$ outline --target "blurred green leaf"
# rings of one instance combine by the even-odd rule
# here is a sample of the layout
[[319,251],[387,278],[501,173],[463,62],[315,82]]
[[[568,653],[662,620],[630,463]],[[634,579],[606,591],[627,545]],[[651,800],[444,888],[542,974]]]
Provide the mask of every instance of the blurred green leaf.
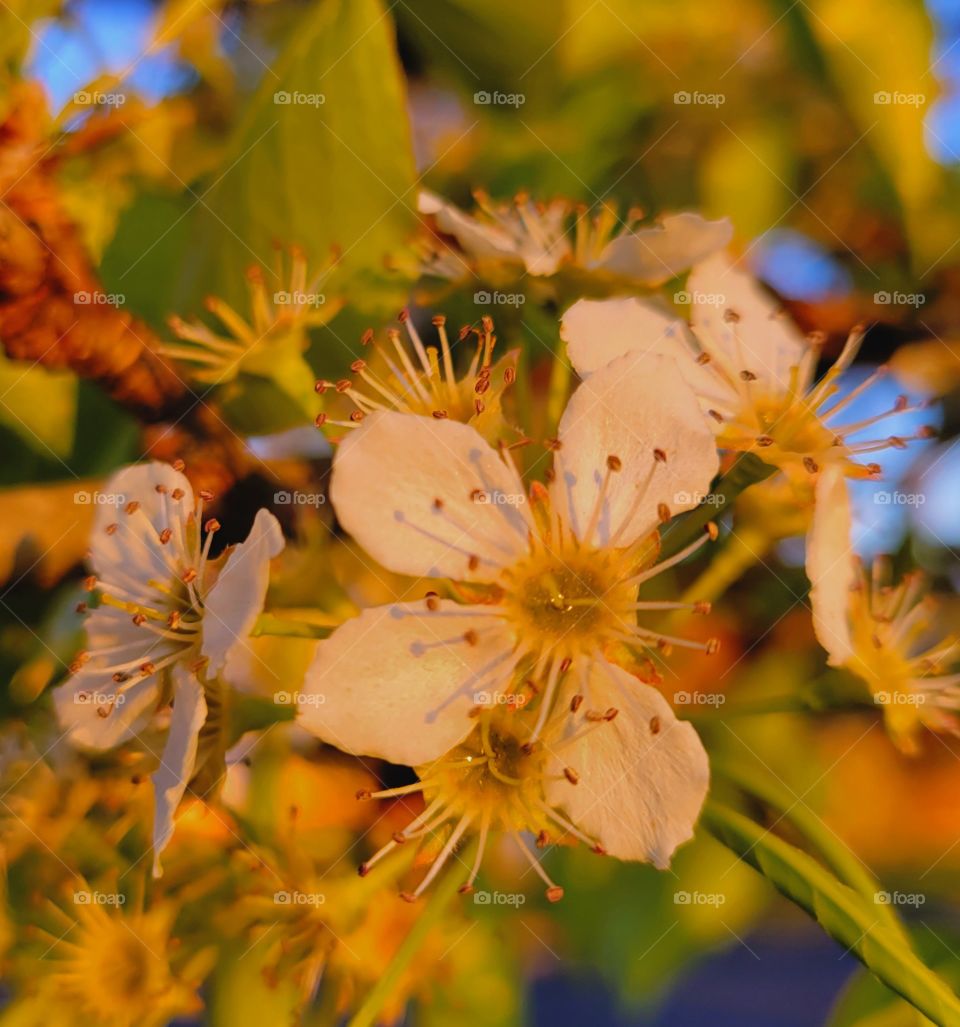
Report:
[[714,800],[708,800],[702,815],[702,823],[719,840],[761,873],[783,894],[811,915],[831,937],[857,956],[872,973],[936,1023],[948,1027],[960,1026],[960,1000],[934,972],[924,965],[900,936],[880,921],[875,908],[809,856],[738,812]]
[[37,364],[7,359],[0,351],[0,422],[8,426],[35,451],[47,457],[66,457],[73,447],[77,402],[77,377],[70,371],[52,371]]
[[339,282],[363,308],[376,310],[380,301],[392,311],[403,302],[399,293],[381,301],[379,293],[391,285],[383,265],[413,231],[414,168],[402,77],[395,50],[391,21],[378,0],[326,0],[306,7],[282,54],[265,73],[211,186],[200,190],[191,215],[193,251],[187,251],[187,276],[201,288],[240,305],[245,299],[244,270],[252,264],[263,265],[273,286],[286,289],[271,271],[274,242],[300,243],[318,266],[335,246],[342,252],[342,263],[324,288],[329,293]]

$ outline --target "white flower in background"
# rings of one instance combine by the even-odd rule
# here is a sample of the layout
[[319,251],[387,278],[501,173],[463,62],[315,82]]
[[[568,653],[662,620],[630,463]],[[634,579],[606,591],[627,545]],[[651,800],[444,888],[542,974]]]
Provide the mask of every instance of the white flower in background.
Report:
[[157,712],[172,704],[167,742],[153,781],[155,800],[154,849],[155,873],[159,873],[158,857],[173,833],[173,815],[194,771],[199,733],[208,713],[203,682],[218,675],[235,646],[243,644],[261,610],[269,580],[269,562],[284,546],[277,518],[261,509],[246,540],[216,562],[208,557],[218,524],[214,519],[202,524],[203,503],[213,498],[202,492],[196,502],[188,479],[171,465],[155,462],[127,468],[110,477],[103,494],[120,497],[120,506],[98,505],[90,553],[90,604],[82,604],[88,647],[74,658],[70,679],[53,693],[59,718],[73,744],[88,749],[109,749],[134,737],[147,726]]
[[[653,374],[654,361],[666,354],[674,359],[680,375],[693,389],[722,450],[753,453],[783,471],[794,485],[801,503],[813,502],[814,522],[808,546],[808,575],[814,580],[810,562],[821,539],[836,533],[849,518],[849,497],[844,479],[875,479],[883,472],[880,465],[869,459],[874,454],[932,434],[927,427],[910,436],[878,435],[862,442],[850,438],[893,416],[913,411],[903,396],[888,410],[859,421],[844,420],[844,411],[887,372],[884,366],[842,397],[837,380],[851,364],[863,340],[862,330],[853,330],[835,364],[817,381],[816,372],[824,340],[818,334],[805,338],[751,276],[735,268],[726,256],[719,253],[692,270],[685,290],[691,302],[691,325],[653,304],[632,298],[577,302],[563,316],[561,330],[572,365],[585,378],[612,361],[631,355],[636,373]],[[842,536],[849,551],[850,535]]]
[[[456,826],[416,894],[425,888],[467,830],[478,830],[482,846],[490,827],[539,833],[556,824],[616,856],[666,865],[675,847],[689,837],[707,787],[707,760],[693,729],[676,721],[660,693],[610,661],[637,665],[651,650],[679,644],[714,652],[717,645],[667,637],[636,618],[681,606],[670,601],[637,601],[638,587],[715,537],[715,529],[672,557],[656,564],[658,528],[706,493],[718,466],[715,442],[688,387],[663,357],[650,377],[627,374],[624,361],[615,362],[575,391],[560,422],[553,475],[547,488],[536,482],[528,495],[506,448],[495,450],[466,424],[406,414],[377,411],[343,441],[335,455],[330,496],[340,522],[370,554],[394,572],[445,580],[441,596],[365,610],[320,645],[304,686],[325,701],[300,711],[302,725],[343,750],[419,767],[429,807],[402,837],[415,837],[454,817]],[[482,710],[506,704],[524,709],[502,717]]]
[[955,631],[947,631],[939,604],[928,594],[928,584],[921,572],[910,573],[894,586],[889,558],[875,558],[870,573],[847,551],[825,539],[824,548],[827,554],[811,593],[814,629],[831,666],[842,667],[861,678],[883,713],[888,732],[900,749],[912,755],[918,751],[917,733],[924,726],[936,731],[960,734],[960,673],[946,673],[960,661],[960,638]]
[[538,204],[525,194],[518,195],[512,203],[495,204],[482,192],[474,193],[480,212],[471,216],[430,191],[421,191],[418,198],[418,212],[431,218],[441,234],[454,238],[461,252],[445,246],[428,255],[425,272],[456,280],[466,277],[474,264],[481,270],[503,264],[533,276],[548,277],[568,266],[647,284],[660,284],[726,245],[733,234],[729,220],[708,221],[690,212],[664,216],[655,225],[643,226],[632,212],[624,222],[610,205],[601,206],[599,214],[591,219],[585,210],[563,199]]

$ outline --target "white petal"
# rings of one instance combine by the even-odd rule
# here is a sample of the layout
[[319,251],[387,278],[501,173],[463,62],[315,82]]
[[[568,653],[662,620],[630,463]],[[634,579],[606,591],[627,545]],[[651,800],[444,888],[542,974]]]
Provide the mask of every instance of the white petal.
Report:
[[[809,348],[802,335],[774,299],[748,274],[735,268],[727,255],[718,254],[694,268],[689,276],[687,290],[693,297],[691,318],[694,331],[705,351],[736,375],[749,370],[776,392],[782,392],[790,385],[790,369],[798,365]],[[737,316],[735,321],[729,317],[731,311]]]
[[568,357],[578,375],[585,377],[621,355],[628,353],[667,353],[674,348],[681,349],[689,346],[689,336],[681,319],[649,302],[640,301],[632,296],[601,300],[580,299],[566,311],[561,320],[560,335],[567,345]]
[[[103,606],[90,611],[85,622],[87,660],[81,669],[53,692],[54,704],[61,727],[67,732],[71,743],[79,747],[98,750],[112,748],[123,743],[146,726],[158,706],[160,690],[156,675],[141,679],[137,669],[146,662],[158,663],[173,651],[173,647],[133,624],[129,614],[115,608]],[[113,674],[121,669],[131,675],[131,681],[118,683],[113,680]]]
[[230,649],[247,637],[262,609],[269,581],[270,561],[280,553],[285,544],[278,519],[264,508],[257,512],[254,523],[246,540],[233,548],[204,601],[202,654],[209,659],[212,673],[218,673],[224,666]]
[[190,671],[181,665],[175,665],[172,675],[173,685],[173,706],[169,731],[160,766],[152,775],[155,807],[153,841],[154,862],[153,867],[154,878],[162,875],[159,857],[171,839],[174,829],[174,816],[195,768],[199,733],[207,715],[207,706],[202,685]]
[[527,550],[528,515],[525,492],[518,476],[473,428],[455,421],[381,411],[368,417],[360,429],[350,432],[335,454],[330,496],[340,522],[372,556],[389,569],[402,574],[482,581],[494,580],[503,566],[508,566]]
[[816,487],[813,520],[807,540],[806,567],[811,586],[810,593],[814,629],[817,639],[827,652],[829,665],[842,666],[852,655],[853,649],[849,626],[850,591],[856,581],[856,561],[851,542],[852,530],[851,505],[847,483],[840,468],[829,466],[820,474]]
[[612,240],[605,248],[596,266],[605,270],[656,285],[669,279],[728,244],[733,234],[732,223],[727,219],[708,221],[696,214],[687,212],[663,217],[654,227],[623,233]]
[[[553,495],[566,521],[581,540],[626,546],[652,531],[658,524],[658,506],[664,504],[672,514],[695,507],[706,492],[719,467],[715,439],[691,389],[681,377],[673,360],[652,353],[644,358],[640,369],[632,354],[626,354],[595,373],[575,391],[560,421],[559,432],[560,445]],[[621,469],[611,475],[593,539],[584,539],[611,456],[619,457]],[[666,456],[665,462],[654,458],[655,449]]]
[[[186,477],[163,462],[150,462],[125,468],[110,477],[103,487],[101,498],[113,497],[115,502],[97,504],[91,547],[91,564],[96,575],[105,581],[132,590],[145,587],[149,579],[168,580],[177,572],[170,565],[171,553],[183,535],[183,522],[194,509],[193,491]],[[169,526],[174,534],[168,548],[159,543],[159,533]],[[124,509],[131,502],[139,503],[139,510],[131,514]],[[183,491],[183,497],[175,501],[171,494],[178,489]],[[167,490],[166,496],[157,492],[157,485]],[[117,529],[108,533],[107,527],[115,524]]]
[[[303,685],[308,697],[299,703],[299,722],[318,737],[346,752],[383,758],[394,763],[416,766],[435,760],[462,741],[476,725],[469,712],[479,702],[478,693],[506,692],[517,660],[514,636],[499,617],[490,616],[490,607],[470,607],[443,600],[435,612],[428,612],[423,601],[371,608],[339,627],[328,640],[321,642]],[[466,641],[467,632],[475,632],[474,645]]]
[[[588,727],[588,733],[552,758],[546,797],[550,804],[565,810],[574,824],[602,845],[609,854],[619,859],[649,861],[662,870],[668,866],[675,849],[693,835],[694,826],[709,788],[708,757],[692,724],[677,720],[669,704],[655,688],[644,684],[620,668],[601,660],[591,663],[584,688],[585,702],[567,730],[571,733]],[[588,710],[604,711],[612,707],[619,711],[614,720],[591,724],[585,719]],[[578,784],[571,784],[562,774],[567,766],[579,775]]]
[[454,236],[467,254],[479,258],[520,259],[514,242],[508,234],[494,226],[485,224],[464,212],[438,195],[423,189],[418,196],[418,211],[422,214],[433,216],[439,229],[446,234]]
[[567,343],[568,356],[579,376],[586,377],[616,358],[628,353],[635,354],[639,371],[646,374],[642,361],[649,353],[669,356],[677,362],[680,372],[696,394],[704,412],[714,410],[724,416],[731,414],[739,402],[736,392],[712,364],[700,364],[697,359],[700,351],[684,321],[651,303],[631,297],[603,300],[580,300],[565,313],[561,322],[560,335]]
[[[60,726],[67,734],[69,741],[77,747],[94,750],[109,749],[124,743],[144,728],[156,710],[159,699],[159,690],[156,678],[149,678],[137,683],[118,696],[116,684],[104,684],[103,676],[83,670],[70,678],[53,692],[54,704]],[[109,709],[106,716],[100,715]]]

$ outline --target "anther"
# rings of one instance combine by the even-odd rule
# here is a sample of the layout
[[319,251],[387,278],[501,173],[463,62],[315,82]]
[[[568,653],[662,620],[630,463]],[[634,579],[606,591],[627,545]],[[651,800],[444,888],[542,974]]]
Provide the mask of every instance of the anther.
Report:
[[622,460],[617,456],[612,454],[607,456],[606,461],[607,469],[612,472],[619,472],[622,468]]
[[549,902],[554,903],[560,901],[564,895],[564,891],[562,887],[555,885],[547,889],[545,894]]
[[125,505],[125,512],[129,515],[135,513],[140,507],[140,503],[137,501],[131,501]]
[[471,629],[465,632],[463,636],[464,641],[470,646],[474,647],[478,644],[479,640],[478,634],[475,630]]
[[355,410],[350,413],[349,418],[352,422],[356,423],[360,423],[364,418],[364,412],[361,410]]
[[90,592],[96,589],[97,579],[95,575],[89,575],[84,580],[83,587],[85,591]]
[[105,531],[108,536],[111,536],[115,534],[119,527],[117,523],[112,523],[107,525]]
[[670,508],[664,503],[659,503],[657,506],[657,514],[658,518],[662,524],[668,523],[671,518]]
[[137,626],[141,626],[146,623],[146,616],[141,613],[136,613],[132,618],[132,623]]
[[735,324],[740,322],[741,318],[739,313],[732,309],[726,309],[722,315],[724,323]]
[[357,359],[350,364],[350,370],[355,373],[360,373],[366,369],[366,362],[361,359]]
[[580,778],[576,770],[571,767],[565,767],[563,771],[564,775],[568,782],[574,785],[578,784]]
[[358,876],[362,878],[366,877],[370,871],[370,868],[366,862],[359,864],[357,870]]
[[163,545],[167,544],[172,536],[172,530],[169,528],[164,528],[158,535],[159,542]]
[[714,522],[710,521],[704,526],[704,530],[711,541],[716,541],[718,537],[719,533],[717,526]]
[[447,419],[449,415],[447,411],[442,409],[440,410],[434,410],[432,413],[433,418],[438,420]]
[[706,642],[705,655],[714,655],[719,651],[720,645],[720,640],[717,638],[711,638]]
[[546,830],[541,830],[538,834],[535,841],[536,847],[540,849],[546,848],[549,843],[549,836]]
[[755,439],[757,447],[765,448],[773,445],[775,440],[769,435],[760,435]]
[[171,497],[174,501],[178,501],[183,498],[184,494],[185,494],[183,489],[178,487],[178,488],[173,489],[171,493],[170,492]]
[[661,721],[659,716],[652,716],[649,722],[649,730],[652,735],[658,735],[661,729]]
[[181,576],[181,581],[185,584],[191,584],[197,577],[197,571],[192,567],[186,569]]
[[176,630],[179,628],[181,621],[181,614],[177,611],[171,611],[167,618],[167,624],[172,630]]
[[[174,470],[180,473],[184,472],[186,465],[183,459],[178,458],[173,461],[172,466]],[[178,490],[181,491],[181,495],[183,490]]]
[[572,697],[570,703],[570,712],[575,713],[578,711],[583,702],[584,698],[582,694],[577,694]]
[[79,614],[85,614],[88,610],[88,604],[82,601],[77,604],[75,608],[75,612]]
[[656,462],[665,464],[667,460],[666,452],[662,449],[658,448],[654,448],[653,453],[654,458]]
[[440,497],[436,497],[433,501],[433,508],[438,511],[443,509],[444,504],[442,499]]
[[417,897],[414,893],[407,891],[401,891],[398,896],[405,902],[412,904],[417,901]]
[[205,523],[204,530],[208,533],[214,533],[221,529],[221,523],[216,518],[211,518]]
[[201,489],[198,494],[200,499],[207,503],[212,502],[214,498],[214,494],[212,491],[205,489]]
[[359,801],[366,801],[372,799],[372,794],[370,790],[365,788],[363,788],[356,791],[355,798]]
[[433,592],[428,592],[425,598],[425,602],[427,609],[431,612],[435,612],[439,607],[439,599],[437,593]]
[[476,554],[471,554],[468,560],[468,568],[472,571],[476,571],[479,567],[480,563],[480,559]]
[[752,372],[745,369],[740,372],[739,378],[746,382],[752,382],[757,380],[757,376]]
[[805,456],[803,459],[803,466],[809,473],[814,474],[819,471],[819,466],[813,458],[809,456]]
[[693,605],[693,612],[699,614],[708,614],[711,612],[712,604],[708,601],[696,601]]

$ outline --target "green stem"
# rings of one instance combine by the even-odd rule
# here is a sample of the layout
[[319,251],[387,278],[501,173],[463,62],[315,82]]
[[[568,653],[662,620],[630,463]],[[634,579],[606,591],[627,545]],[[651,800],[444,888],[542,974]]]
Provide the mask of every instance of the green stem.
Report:
[[763,462],[754,454],[748,453],[738,456],[726,473],[719,478],[709,496],[697,507],[668,525],[661,535],[662,558],[669,557],[696,539],[708,523],[715,520],[741,492],[750,486],[766,479],[775,472],[776,468]]
[[687,603],[699,601],[712,602],[722,596],[748,569],[761,560],[770,547],[771,541],[766,532],[761,529],[748,527],[730,535],[718,553],[712,554],[709,565],[684,593],[680,600]]
[[550,433],[555,432],[565,407],[569,393],[572,374],[572,369],[565,357],[555,354],[552,365],[548,389],[547,408],[547,422]]
[[908,1001],[919,1011],[941,1027],[960,1027],[960,1002],[944,981],[922,962],[905,941],[902,929],[896,932],[878,914],[876,904],[867,905],[862,896],[840,881],[814,859],[743,815],[714,800],[707,800],[700,821],[719,841],[765,876],[780,892],[814,918],[827,934],[853,953],[885,985]]
[[[448,907],[464,878],[454,865],[447,870],[442,880],[436,885],[424,910],[400,946],[385,973],[381,976],[349,1023],[347,1027],[372,1027],[401,976],[408,968],[424,943],[430,931]],[[476,841],[463,850],[468,863]]]
[[[873,904],[877,894],[881,891],[880,884],[859,859],[804,802],[803,795],[799,797],[760,768],[745,766],[738,762],[715,758],[710,763],[715,774],[728,780],[741,790],[754,796],[783,815],[821,855],[826,863],[840,879]],[[908,937],[902,924],[889,905],[876,904],[876,916],[907,943]]]
[[310,621],[299,620],[265,612],[259,616],[250,634],[254,637],[266,636],[323,639],[328,637],[340,622],[321,615]]

